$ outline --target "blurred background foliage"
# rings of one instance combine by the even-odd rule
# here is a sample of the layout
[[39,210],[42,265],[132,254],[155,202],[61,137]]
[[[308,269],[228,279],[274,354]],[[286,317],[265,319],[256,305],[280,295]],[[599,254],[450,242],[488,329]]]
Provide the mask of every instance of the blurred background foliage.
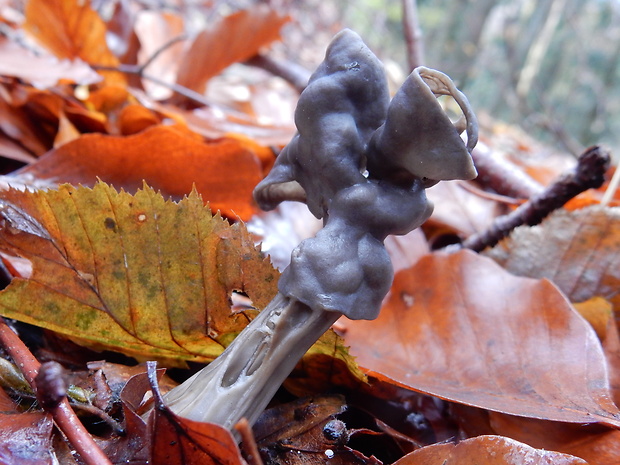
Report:
[[521,127],[531,135],[565,152],[577,155],[591,144],[603,144],[620,155],[620,0],[262,0],[90,0],[100,10],[116,2],[132,1],[147,7],[169,9],[182,14],[189,30],[201,28],[215,18],[257,3],[264,3],[291,16],[292,20],[283,30],[284,43],[274,45],[274,56],[286,57],[291,68],[299,64],[312,71],[323,58],[325,48],[334,34],[345,26],[357,31],[384,62],[395,87],[399,86],[410,70],[403,21],[403,10],[406,3],[415,6],[421,35],[422,64],[442,71],[449,75],[467,95],[482,121],[503,122]]
[[[461,0],[417,0],[418,22],[422,33],[424,64],[449,74],[467,95],[480,115],[520,126],[532,135],[565,151],[576,155],[591,144],[604,144],[613,149],[620,147],[620,0],[479,0],[472,2]],[[361,34],[371,47],[388,65],[388,70],[401,69],[403,78],[407,71],[407,57],[402,18],[403,0],[361,0],[349,1],[299,0],[281,3],[290,8],[295,21],[291,28],[300,27],[305,33],[305,41],[292,49],[298,54],[312,42],[320,50],[332,34],[342,27],[349,27]],[[297,55],[297,59],[309,58]]]

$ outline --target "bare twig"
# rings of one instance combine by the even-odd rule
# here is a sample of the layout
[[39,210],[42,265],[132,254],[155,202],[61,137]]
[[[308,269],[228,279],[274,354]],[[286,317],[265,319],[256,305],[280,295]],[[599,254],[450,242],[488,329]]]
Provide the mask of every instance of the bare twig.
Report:
[[601,201],[601,206],[607,206],[614,198],[620,184],[620,166],[617,165],[611,180]]
[[117,67],[112,66],[94,65],[90,66],[97,71],[111,71],[137,75],[154,83],[163,87],[165,87],[203,106],[208,106],[209,102],[203,95],[188,88],[175,83],[170,83],[149,74],[145,73],[142,66],[121,64]]
[[485,187],[490,188],[501,195],[523,199],[528,199],[538,194],[543,191],[544,187],[510,162],[502,158],[495,156],[489,148],[484,145],[479,145],[473,150],[472,155],[478,174],[475,182]]
[[171,46],[188,38],[187,34],[182,34],[172,38],[163,44],[156,50],[151,54],[143,64],[139,66],[142,70],[146,69],[151,63]]
[[580,193],[588,189],[600,187],[604,181],[604,175],[610,162],[610,154],[596,145],[588,149],[579,157],[577,166],[569,172],[561,176],[554,183],[509,214],[496,218],[492,225],[485,231],[479,234],[472,235],[463,242],[462,246],[476,251],[480,251],[493,246],[517,227],[525,224],[532,226],[540,223],[544,218]]
[[402,0],[403,20],[403,28],[407,50],[407,58],[410,71],[424,64],[424,58],[423,35],[418,21],[417,0]]
[[265,70],[276,76],[280,77],[289,83],[300,93],[304,90],[307,85],[311,73],[300,65],[292,62],[286,62],[272,58],[270,56],[258,54],[251,58],[245,62],[248,65],[254,66]]
[[[110,461],[96,443],[72,410],[65,395],[60,399],[56,396],[54,401],[47,402],[48,398],[42,405],[51,414],[57,426],[65,435],[70,443],[80,455],[83,461],[88,465],[111,465]],[[41,365],[17,335],[8,326],[4,318],[0,318],[0,342],[6,351],[21,370],[34,392],[38,392],[36,378],[39,372]]]
[[242,418],[234,427],[241,438],[241,442],[240,446],[244,456],[249,465],[264,465],[251,427],[246,418]]

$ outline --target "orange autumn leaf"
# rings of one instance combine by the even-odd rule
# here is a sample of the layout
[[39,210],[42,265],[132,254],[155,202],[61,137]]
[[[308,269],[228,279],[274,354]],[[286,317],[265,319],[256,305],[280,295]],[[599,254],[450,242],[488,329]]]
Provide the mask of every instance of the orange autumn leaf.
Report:
[[149,128],[135,135],[123,137],[98,134],[87,134],[47,153],[36,162],[17,172],[17,176],[33,176],[38,179],[92,186],[99,179],[134,193],[145,181],[164,195],[179,199],[190,192],[194,186],[214,211],[219,210],[228,217],[248,220],[256,210],[252,196],[253,187],[263,178],[262,164],[256,154],[241,141],[227,138],[204,142],[197,136],[182,132],[173,127],[158,125]]
[[201,32],[194,40],[191,46],[181,61],[177,75],[177,84],[181,85],[198,92],[202,93],[208,80],[219,73],[224,69],[234,63],[246,60],[257,54],[261,48],[280,38],[280,28],[290,19],[286,16],[282,16],[265,5],[257,5],[248,9],[239,11],[223,18],[215,24]]
[[620,412],[611,400],[605,357],[595,332],[576,312],[562,294],[549,282],[513,276],[488,259],[468,251],[453,254],[433,254],[422,258],[412,268],[397,273],[390,295],[377,320],[371,322],[359,321],[341,322],[345,327],[345,341],[360,365],[371,374],[415,390],[453,401],[515,415],[577,423],[599,422],[619,427]]
[[[109,49],[106,42],[106,25],[87,0],[29,0],[26,5],[24,29],[30,33],[44,46],[59,58],[73,59],[79,58],[92,65],[115,67],[120,63]],[[119,73],[108,72],[103,74],[108,78],[108,82],[125,82],[125,78]]]
[[552,450],[572,455],[587,461],[589,465],[617,465],[620,461],[620,431],[612,429],[604,429],[597,425],[588,426],[546,421],[527,418],[522,418],[491,412],[489,422],[495,433],[527,444],[538,449]]
[[153,429],[158,433],[152,445],[152,465],[197,465],[201,464],[214,465],[242,465],[246,464],[240,453],[235,440],[228,430],[217,424],[199,422],[180,417],[167,410],[154,409]]
[[118,126],[121,134],[126,135],[136,134],[147,128],[160,123],[160,118],[151,110],[139,104],[130,104],[123,107],[118,116]]

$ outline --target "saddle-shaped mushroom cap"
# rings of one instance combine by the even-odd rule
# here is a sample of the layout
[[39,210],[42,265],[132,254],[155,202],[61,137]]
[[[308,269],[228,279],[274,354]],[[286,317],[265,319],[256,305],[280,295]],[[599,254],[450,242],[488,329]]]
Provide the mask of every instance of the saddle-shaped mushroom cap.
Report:
[[[477,122],[466,98],[454,85],[449,77],[435,70],[419,67],[414,70],[395,95],[389,106],[385,123],[375,132],[368,150],[368,169],[372,176],[380,178],[390,178],[395,173],[405,170],[416,178],[436,181],[457,179],[468,180],[477,176],[470,154],[477,141]],[[453,124],[437,100],[438,95],[451,95],[462,109],[465,120],[465,128],[461,127],[461,120]],[[467,129],[467,144],[461,139],[460,134],[463,129]]]

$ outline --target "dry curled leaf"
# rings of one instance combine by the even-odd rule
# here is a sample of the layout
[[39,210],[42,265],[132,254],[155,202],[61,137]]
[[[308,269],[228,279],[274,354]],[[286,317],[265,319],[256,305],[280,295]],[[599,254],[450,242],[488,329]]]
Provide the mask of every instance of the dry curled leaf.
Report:
[[179,416],[172,412],[165,404],[158,386],[157,373],[154,362],[147,362],[147,369],[148,379],[154,399],[154,407],[148,418],[148,425],[152,432],[154,437],[151,443],[151,462],[155,465],[247,465],[240,453],[237,443],[228,429],[216,424],[190,420]]
[[607,208],[596,206],[573,211],[558,210],[539,225],[531,227],[520,227],[514,230],[509,237],[485,253],[513,274],[535,278],[548,278],[555,284],[574,302],[582,302],[598,295],[609,300],[619,309],[620,295],[617,290],[620,284],[620,211],[616,208]]
[[552,283],[513,276],[488,259],[467,251],[453,254],[433,254],[420,259],[415,266],[396,275],[393,287],[378,319],[372,322],[342,322],[346,329],[345,341],[360,365],[372,374],[412,389],[453,401],[516,415],[578,423],[598,422],[620,427],[620,413],[611,399],[605,356],[595,333]]

